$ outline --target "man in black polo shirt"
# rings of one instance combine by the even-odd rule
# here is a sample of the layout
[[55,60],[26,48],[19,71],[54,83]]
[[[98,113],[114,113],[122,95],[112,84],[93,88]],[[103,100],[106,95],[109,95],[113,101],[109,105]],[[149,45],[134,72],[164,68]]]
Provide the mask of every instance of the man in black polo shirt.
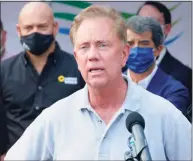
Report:
[[58,28],[58,24],[54,20],[53,14],[51,9],[45,2],[29,2],[22,9],[19,16],[19,21],[17,25],[17,30],[21,43],[25,50],[17,55],[2,62],[0,76],[1,80],[0,89],[1,94],[0,97],[0,108],[5,109],[7,114],[7,126],[9,138],[8,148],[14,144],[33,120],[46,108],[60,99],[61,99],[70,95],[76,91],[84,87],[85,83],[82,78],[73,55],[67,53],[61,50],[58,44],[55,40]]

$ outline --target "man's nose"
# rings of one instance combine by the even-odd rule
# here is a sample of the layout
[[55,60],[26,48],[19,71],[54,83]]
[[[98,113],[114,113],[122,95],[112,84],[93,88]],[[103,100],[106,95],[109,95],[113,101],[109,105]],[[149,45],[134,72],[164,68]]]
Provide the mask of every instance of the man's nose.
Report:
[[92,46],[89,51],[88,54],[88,58],[90,61],[94,60],[98,60],[100,56],[100,54],[98,50],[95,46]]
[[139,43],[134,43],[132,47],[135,48],[135,47],[139,47]]
[[38,32],[39,31],[38,27],[34,26],[32,32]]

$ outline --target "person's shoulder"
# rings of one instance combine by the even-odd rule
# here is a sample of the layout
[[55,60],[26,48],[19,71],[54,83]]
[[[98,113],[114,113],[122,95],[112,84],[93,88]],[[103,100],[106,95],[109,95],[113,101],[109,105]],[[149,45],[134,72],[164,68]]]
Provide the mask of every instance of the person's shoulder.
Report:
[[11,69],[15,70],[16,69],[15,66],[16,64],[16,66],[21,63],[21,59],[22,61],[21,57],[23,56],[24,52],[19,52],[21,53],[16,54],[13,56],[6,59],[2,60],[0,64],[1,70],[1,72],[5,72],[10,70]]
[[73,56],[74,55],[66,51],[63,50],[63,49],[59,49],[61,50],[59,51],[67,57],[72,58]]
[[71,69],[79,69],[76,67],[78,67],[77,63],[73,54],[63,50],[60,46],[58,42],[56,42],[56,48],[57,46],[56,51],[59,52],[60,58],[61,60],[59,61],[61,61],[63,65],[69,67],[70,65]]
[[175,91],[180,89],[184,89],[187,90],[187,89],[181,82],[177,80],[173,77],[170,75],[166,73],[161,69],[160,68],[158,69],[161,76],[162,76],[162,80],[164,76],[164,84],[166,89],[167,87],[167,91]]
[[72,70],[72,68],[75,69],[79,69],[76,67],[78,67],[77,63],[73,54],[67,52],[61,49],[60,48],[61,61],[62,61],[64,66],[70,66]]
[[4,53],[2,58],[1,61],[5,60],[12,57],[16,55],[17,54],[10,53],[6,51],[4,52],[6,53]]
[[174,70],[180,69],[180,71],[185,72],[190,72],[191,71],[192,73],[192,69],[186,65],[184,64],[176,58],[167,50],[167,54],[170,59],[170,64],[171,62],[170,66],[175,66],[177,69]]
[[166,115],[170,115],[175,117],[175,119],[181,115],[181,112],[170,102],[162,97],[152,93],[146,90],[139,86],[138,87],[138,94],[140,91],[141,105],[143,111],[144,111],[150,115],[156,115],[161,117]]
[[[65,61],[70,61],[75,62],[75,58],[73,54],[67,52],[61,49],[60,50],[61,54],[63,55],[65,59],[62,59]],[[68,60],[66,60],[66,59],[67,59]]]
[[9,66],[13,63],[19,61],[21,57],[24,52],[20,52],[20,53],[14,55],[8,58],[2,60],[1,62],[1,66]]

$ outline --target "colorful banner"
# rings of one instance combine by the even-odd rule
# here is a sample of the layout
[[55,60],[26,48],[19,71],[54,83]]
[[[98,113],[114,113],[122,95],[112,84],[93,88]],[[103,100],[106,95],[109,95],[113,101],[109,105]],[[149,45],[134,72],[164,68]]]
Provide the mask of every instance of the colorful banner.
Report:
[[[48,2],[52,8],[54,12],[55,19],[59,22],[59,32],[57,38],[62,49],[70,53],[73,53],[73,49],[70,40],[69,35],[69,31],[71,23],[78,12],[79,12],[83,9],[93,4],[109,5],[117,9],[126,21],[130,17],[136,14],[136,12],[139,7],[143,2],[113,2],[104,1],[106,2],[99,2],[77,1],[59,1],[57,2],[51,1]],[[174,56],[185,64],[191,67],[191,61],[192,57],[191,48],[192,43],[191,40],[191,22],[192,18],[191,11],[191,2],[162,2],[170,9],[172,16],[172,30],[164,44],[169,48],[172,55]],[[5,2],[1,2],[1,18],[3,22],[5,30],[7,30],[8,38],[6,46],[8,51],[12,53],[16,53],[22,50],[16,31],[16,24],[18,19],[18,15],[20,10],[26,2],[7,2],[3,1]],[[12,12],[10,15],[10,11]]]

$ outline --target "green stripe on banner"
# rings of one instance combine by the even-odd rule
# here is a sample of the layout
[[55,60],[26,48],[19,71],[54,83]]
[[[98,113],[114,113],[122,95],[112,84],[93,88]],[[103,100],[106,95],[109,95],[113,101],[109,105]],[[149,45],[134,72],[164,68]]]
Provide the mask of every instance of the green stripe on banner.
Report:
[[92,5],[92,3],[80,1],[52,1],[56,3],[64,4],[72,6],[83,9],[83,8],[90,7],[88,6]]
[[[57,1],[51,0],[51,2],[57,3],[64,4],[72,6],[83,9],[84,8],[88,7],[92,5],[93,4],[88,2],[82,1]],[[120,13],[122,14],[124,18],[128,18],[134,15],[134,14],[122,12]],[[180,4],[181,6],[181,2],[179,2],[179,3],[175,5],[168,10],[172,11],[175,10]]]
[[[83,9],[92,5],[92,3],[81,1],[53,1],[53,2],[67,5]],[[135,14],[123,12],[120,12],[120,14],[121,14],[123,18],[127,19],[134,15],[135,15]],[[62,16],[62,15],[57,13],[56,15],[58,15],[58,18],[62,18],[63,16],[64,20],[66,16],[68,18],[70,17],[66,14]],[[70,20],[69,18],[68,20]]]
[[[62,1],[58,1],[50,0],[52,1],[48,1],[52,3],[57,3],[74,7],[81,9],[87,8],[88,7],[92,5],[92,3],[83,1],[71,1],[73,0],[65,1],[66,0]],[[72,21],[73,21],[75,16],[77,15],[75,14],[63,12],[54,12],[54,17],[61,19]],[[120,12],[120,13],[125,20],[126,18],[126,20],[135,15],[137,15],[134,13]],[[60,27],[59,32],[60,33],[68,35],[70,29],[66,27]],[[175,36],[174,38],[170,39],[166,42],[166,45],[170,44],[177,40],[182,34],[180,32],[180,34]],[[181,5],[181,2],[176,4],[170,8],[168,9],[171,11],[175,10],[177,8]],[[172,22],[172,27],[173,27],[181,21],[181,18],[178,18],[178,19]]]
[[[62,12],[54,12],[54,17],[62,19],[64,19],[68,20],[73,21],[73,20],[76,15],[74,14]],[[136,14],[133,14],[121,12],[122,17],[125,19],[127,19]]]
[[69,13],[59,12],[54,12],[54,17],[62,19],[64,19],[68,20],[73,21],[75,16],[77,15]]
[[181,2],[179,2],[179,3],[175,5],[168,10],[172,11],[175,10],[180,4],[181,6]]
[[[77,16],[75,14],[60,12],[54,12],[54,17],[62,19],[64,19],[68,20],[73,21],[75,16]],[[122,17],[125,19],[127,19],[136,14],[121,13]]]
[[181,18],[178,19],[173,22],[172,23],[172,27],[178,23],[179,23],[180,20],[181,22]]
[[137,14],[128,13],[124,12],[120,12],[120,13],[124,19],[127,19]]
[[[92,5],[93,4],[88,2],[82,1],[54,1],[52,0],[52,2],[57,3],[63,4],[79,8],[83,9]],[[75,14],[67,13],[55,12],[54,15],[57,18],[65,19],[68,20],[73,21],[74,17],[76,16]],[[137,14],[132,13],[122,12],[121,12],[120,13],[124,19],[127,19]],[[168,9],[171,11],[175,10],[180,4],[181,6],[181,2]],[[176,25],[180,20],[177,20],[173,22],[172,26]]]

